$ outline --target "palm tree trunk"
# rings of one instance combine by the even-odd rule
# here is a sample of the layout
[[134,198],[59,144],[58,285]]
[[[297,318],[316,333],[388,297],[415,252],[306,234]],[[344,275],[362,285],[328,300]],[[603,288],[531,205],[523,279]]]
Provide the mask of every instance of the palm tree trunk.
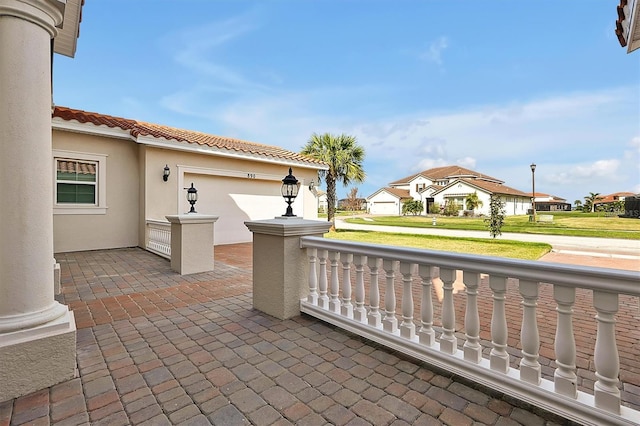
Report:
[[335,214],[336,198],[336,181],[335,177],[330,174],[326,174],[327,192],[328,214],[328,221],[333,223],[332,228],[335,228],[335,222],[334,218]]

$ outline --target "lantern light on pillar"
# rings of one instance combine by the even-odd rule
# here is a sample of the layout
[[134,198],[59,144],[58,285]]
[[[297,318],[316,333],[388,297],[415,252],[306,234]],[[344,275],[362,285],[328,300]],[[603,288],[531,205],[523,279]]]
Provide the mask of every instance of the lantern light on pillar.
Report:
[[291,205],[297,196],[298,194],[300,184],[298,180],[292,174],[292,170],[293,169],[289,168],[289,174],[281,181],[283,182],[281,190],[282,195],[288,205],[286,212],[284,215],[286,217],[295,217]]
[[198,198],[197,192],[198,192],[193,183],[191,183],[191,187],[189,188],[183,188],[187,190],[187,201],[190,203],[191,207],[188,213],[197,213],[194,207],[195,204]]

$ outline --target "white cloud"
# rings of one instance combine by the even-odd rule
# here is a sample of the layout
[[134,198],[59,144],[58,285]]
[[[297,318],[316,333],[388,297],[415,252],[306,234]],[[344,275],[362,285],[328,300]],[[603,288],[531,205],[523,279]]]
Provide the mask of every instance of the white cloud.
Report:
[[438,65],[442,65],[443,63],[442,56],[443,52],[449,47],[448,37],[442,36],[431,42],[427,50],[420,54],[420,58],[427,61],[432,62]]

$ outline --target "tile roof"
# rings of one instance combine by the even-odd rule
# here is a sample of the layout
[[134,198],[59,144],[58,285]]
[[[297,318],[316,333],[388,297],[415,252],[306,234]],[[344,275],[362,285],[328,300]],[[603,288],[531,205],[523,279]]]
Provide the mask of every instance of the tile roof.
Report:
[[458,182],[461,181],[471,186],[474,186],[478,188],[486,191],[493,194],[509,195],[513,196],[530,197],[528,194],[519,190],[500,184],[483,180],[475,179],[468,179],[464,178],[462,179],[458,179],[452,182],[448,185],[442,188],[439,192],[452,186]]
[[[390,187],[385,187],[376,192],[385,191],[401,199],[403,199],[412,198],[409,192],[409,190]],[[370,198],[376,194],[374,194],[371,196],[367,198]]]
[[429,169],[423,171],[406,177],[390,183],[390,185],[395,185],[406,184],[418,176],[422,176],[431,180],[438,180],[447,178],[452,179],[472,176],[478,178],[500,182],[504,182],[498,179],[472,170],[460,166],[453,165],[449,166],[446,166]]
[[119,128],[128,132],[135,139],[142,137],[148,137],[191,144],[196,146],[212,148],[212,151],[225,152],[254,157],[264,157],[281,161],[289,161],[323,167],[324,163],[316,159],[275,146],[256,143],[227,137],[212,135],[196,131],[187,130],[156,124],[97,113],[56,106],[52,115],[66,121],[74,120],[80,123],[91,123],[97,126],[106,126],[112,128]]
[[622,198],[634,196],[635,194],[631,192],[618,192],[614,193],[605,195],[600,195],[596,200],[596,204],[606,203],[610,203],[612,202],[621,200],[621,196]]

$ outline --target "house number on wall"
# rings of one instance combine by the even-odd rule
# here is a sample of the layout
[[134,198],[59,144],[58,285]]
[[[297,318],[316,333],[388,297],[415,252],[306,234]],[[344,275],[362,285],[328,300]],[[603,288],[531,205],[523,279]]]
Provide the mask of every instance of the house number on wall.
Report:
[[251,179],[255,179],[256,178],[256,174],[254,173],[247,173],[247,178]]

